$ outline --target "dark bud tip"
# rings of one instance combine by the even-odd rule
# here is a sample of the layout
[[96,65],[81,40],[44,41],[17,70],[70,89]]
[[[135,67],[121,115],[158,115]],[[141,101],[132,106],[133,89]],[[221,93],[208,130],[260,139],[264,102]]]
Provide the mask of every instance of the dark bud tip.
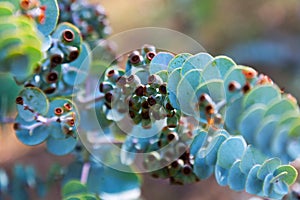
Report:
[[55,65],[61,64],[63,60],[62,56],[58,54],[53,54],[55,55],[52,55],[50,59],[52,64]]
[[243,93],[247,93],[251,88],[250,84],[247,82],[243,87],[242,91],[243,89]]
[[212,105],[210,104],[206,106],[205,109],[207,114],[213,114],[214,113],[214,109]]
[[108,77],[111,77],[115,75],[116,74],[115,70],[110,70],[107,74]]
[[141,115],[143,119],[150,119],[149,110],[146,110],[142,112]]
[[107,102],[111,103],[113,99],[113,97],[112,93],[109,92],[105,94],[105,98]]
[[77,48],[76,50],[72,50],[69,55],[69,60],[72,61],[76,60],[78,58],[79,54],[79,52]]
[[48,83],[52,83],[57,82],[58,78],[58,73],[54,71],[50,72],[47,74],[47,75],[46,79]]
[[155,56],[157,54],[154,52],[148,52],[146,55],[147,59],[151,61]]
[[188,175],[192,173],[192,169],[191,166],[187,165],[185,165],[182,169],[182,173],[186,175]]
[[159,90],[160,93],[162,94],[166,94],[167,92],[166,85],[164,84],[165,85],[160,85]]
[[168,102],[166,105],[166,109],[169,110],[173,110],[174,109],[170,103]]
[[68,29],[64,31],[62,35],[63,35],[63,39],[67,42],[72,42],[73,41],[75,36],[73,31],[69,29]]
[[24,103],[23,98],[19,96],[19,97],[16,98],[16,104],[23,105]]
[[129,56],[129,60],[131,64],[137,64],[141,61],[139,52],[137,51],[132,52]]
[[63,109],[59,107],[57,109],[56,107],[54,111],[55,115],[57,115],[59,116],[63,114]]
[[135,113],[133,111],[129,111],[129,115],[132,119],[135,118]]
[[47,94],[51,94],[55,92],[56,88],[54,87],[50,87],[46,89],[43,91]]
[[135,94],[138,96],[143,96],[145,89],[145,87],[143,86],[138,86],[135,91]]
[[142,106],[144,109],[148,109],[149,108],[149,104],[148,101],[144,101],[143,103],[142,101]]
[[64,106],[64,108],[68,111],[72,110],[72,106],[68,103],[65,103]]
[[176,135],[175,134],[177,133],[171,132],[169,133],[168,133],[167,137],[168,141],[171,141],[175,139]]
[[116,79],[118,80],[116,81],[118,85],[124,86],[126,83],[126,78],[122,76],[120,76]]
[[149,105],[152,106],[156,104],[156,101],[154,97],[152,96],[150,96],[147,100]]
[[208,95],[206,94],[201,94],[199,98],[199,101],[202,103],[206,101],[207,101],[208,97]]
[[18,123],[14,123],[13,126],[14,131],[15,130],[19,130],[20,128],[20,124]]

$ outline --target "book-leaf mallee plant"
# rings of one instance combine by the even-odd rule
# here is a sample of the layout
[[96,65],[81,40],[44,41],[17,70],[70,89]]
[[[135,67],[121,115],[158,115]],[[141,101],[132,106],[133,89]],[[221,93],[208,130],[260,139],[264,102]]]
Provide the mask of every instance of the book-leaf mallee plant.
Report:
[[[135,172],[134,162],[141,160],[141,168],[155,178],[169,179],[170,183],[182,185],[202,181],[213,175],[219,185],[226,186],[235,191],[242,191],[265,198],[280,199],[284,198],[297,199],[298,193],[290,188],[296,181],[298,172],[290,163],[297,159],[300,153],[300,115],[297,100],[290,94],[285,93],[266,75],[259,73],[253,68],[236,64],[233,60],[225,56],[215,56],[201,52],[197,54],[183,53],[176,54],[147,44],[126,54],[126,67],[117,58],[113,61],[99,66],[93,62],[90,51],[109,35],[110,29],[104,9],[100,6],[94,5],[78,0],[16,0],[12,1],[0,0],[0,69],[2,74],[10,74],[18,84],[23,86],[16,99],[16,116],[12,124],[17,138],[23,143],[31,146],[44,143],[49,153],[59,156],[74,154],[74,161],[66,169],[54,164],[46,179],[40,177],[32,166],[15,165],[12,175],[8,176],[4,169],[0,169],[0,199],[10,195],[14,199],[31,199],[26,187],[36,188],[38,196],[44,196],[50,186],[60,180],[63,186],[62,199],[109,199],[116,196],[124,199],[140,198],[140,178]],[[89,140],[96,145],[106,146],[97,140],[97,127],[89,117],[95,111],[98,124],[109,140],[119,147],[118,154],[108,147],[104,151],[109,166],[104,164],[85,148],[84,141]],[[105,71],[101,77],[89,74],[89,70],[96,71]],[[114,57],[112,48],[103,47],[109,56]],[[122,165],[122,171],[110,166],[115,165]]]

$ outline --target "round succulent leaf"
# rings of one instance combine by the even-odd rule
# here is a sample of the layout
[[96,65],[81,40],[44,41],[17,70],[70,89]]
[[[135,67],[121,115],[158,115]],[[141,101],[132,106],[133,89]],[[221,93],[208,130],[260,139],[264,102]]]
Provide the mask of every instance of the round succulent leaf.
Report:
[[170,53],[166,52],[159,52],[151,61],[149,65],[149,70],[150,74],[155,74],[163,70],[167,70],[168,68],[169,63],[174,57],[174,55]]
[[14,11],[15,7],[14,9],[14,5],[8,2],[0,2],[0,17],[4,17],[13,15]]
[[80,194],[88,193],[88,191],[87,187],[80,182],[81,181],[76,180],[72,180],[68,182],[63,186],[62,191],[62,197],[64,198],[75,195]]
[[228,179],[229,173],[229,169],[226,169],[222,167],[217,164],[216,166],[215,164],[215,176],[216,180],[219,185],[224,186],[228,185]]
[[246,109],[252,105],[259,103],[266,105],[267,105],[274,101],[281,99],[281,95],[280,90],[277,86],[268,84],[264,85],[257,85],[246,94],[243,101],[243,107]]
[[167,86],[167,90],[169,94],[168,95],[170,102],[173,108],[178,109],[180,109],[180,106],[178,102],[176,94],[177,94],[177,89],[179,82],[181,79],[181,75],[180,70],[182,69],[178,68],[171,71],[173,72],[169,74]]
[[[137,174],[133,173],[131,168],[127,166],[126,170],[127,172],[120,171],[109,167],[95,168],[91,167],[87,183],[89,191],[99,194],[101,198],[106,199],[137,199],[140,195],[140,180]],[[118,185],[118,187],[115,186]]]
[[17,137],[23,144],[31,146],[40,144],[41,143],[45,141],[48,137],[50,133],[49,131],[45,131],[45,126],[47,125],[41,125],[31,130],[22,127],[24,127],[35,126],[33,125],[38,124],[41,122],[36,122],[34,121],[28,122],[17,116],[16,121],[21,127],[20,128],[16,130],[16,135]]
[[198,132],[196,136],[194,137],[192,142],[190,146],[190,154],[194,156],[196,156],[197,153],[205,143],[207,139],[208,134],[207,133],[206,131],[196,131]]
[[[246,149],[247,145],[243,137],[239,136],[234,136],[226,139],[221,145],[218,151],[218,155],[217,164],[221,167],[226,168],[224,169],[229,169],[236,160],[241,159]],[[235,149],[234,150],[234,151],[231,150]]]
[[177,88],[177,92],[176,96],[182,112],[185,114],[189,115],[193,115],[195,111],[195,103],[197,100],[195,95],[196,91],[196,89],[200,83],[201,81],[201,73],[202,72],[197,69],[192,69],[194,70],[191,70],[183,76],[178,84]]
[[300,120],[298,117],[298,119],[293,122],[295,123],[292,123],[289,131],[288,135],[292,137],[299,137],[300,135]]
[[89,69],[91,63],[90,50],[88,44],[84,43],[81,46],[81,50],[78,58],[74,61],[70,63],[64,64],[62,66],[63,76],[62,76],[65,83],[71,86],[82,84],[86,79],[88,75]]
[[283,158],[286,157],[286,149],[288,145],[287,146],[288,140],[288,135],[289,127],[284,126],[282,127],[276,128],[276,130],[272,138],[271,143],[271,151],[274,156],[277,156],[281,158],[282,162],[284,162],[284,164],[287,160]]
[[267,176],[269,174],[273,174],[273,173],[281,164],[281,160],[278,158],[271,158],[267,160],[262,164],[262,165],[258,171],[257,176],[259,179],[264,180]]
[[183,63],[181,72],[182,76],[183,76],[190,71],[194,69],[199,69],[197,70],[202,71],[207,64],[213,60],[213,58],[210,54],[202,52],[195,55],[190,56],[187,60]]
[[63,32],[66,30],[70,30],[74,33],[74,37],[73,41],[72,41],[65,44],[69,46],[74,46],[80,49],[82,41],[81,34],[80,35],[80,30],[75,26],[70,23],[66,22],[62,23],[60,23],[55,30],[52,35],[52,38],[58,39],[62,41],[64,41],[63,36]]
[[228,184],[230,188],[231,189],[235,191],[240,191],[244,190],[246,182],[246,178],[247,178],[246,174],[242,173],[241,168],[240,170],[240,165],[241,161],[239,160],[237,160],[232,166],[229,171],[228,178]]
[[181,70],[182,67],[184,62],[190,57],[192,56],[191,54],[187,53],[180,53],[182,54],[178,54],[169,62],[168,69],[167,69],[169,74],[171,74],[174,70],[179,68]]
[[265,116],[263,117],[271,116],[269,115],[274,115],[281,116],[289,112],[294,112],[298,113],[298,108],[297,104],[296,104],[290,100],[286,98],[282,98],[277,101],[273,102],[272,104],[267,106]]
[[223,79],[228,72],[236,66],[235,62],[230,58],[225,56],[216,56],[211,62],[207,64],[203,70],[202,75],[204,80],[207,81],[211,80],[212,79]]
[[239,132],[238,128],[239,124],[238,121],[243,112],[242,105],[243,98],[239,98],[228,104],[226,108],[224,119],[226,128],[226,130],[232,134],[238,134]]
[[243,71],[244,67],[242,66],[237,66],[232,68],[226,73],[226,74],[224,77],[224,86],[226,97],[227,102],[231,102],[238,98],[239,98],[242,96],[242,92],[237,90],[238,91],[230,91],[229,88],[230,83],[234,82],[233,81],[237,83],[242,87],[246,84],[246,79],[242,71]]
[[[27,106],[28,106],[36,112],[42,115],[44,115],[47,113],[49,106],[48,98],[47,97],[43,92],[43,91],[38,88],[32,87],[27,87],[20,92],[19,95],[23,99],[23,103]],[[18,103],[17,108],[19,115],[23,120],[28,121],[33,121],[34,119],[34,114],[28,110],[24,110],[24,105],[19,105]]]
[[57,24],[59,14],[59,10],[57,0],[40,0],[41,6],[45,6],[46,7],[45,14],[45,21],[42,23],[37,22],[37,27],[40,32],[46,36],[50,35],[50,34],[55,28]]
[[288,141],[286,146],[285,146],[287,154],[288,154],[289,158],[287,161],[290,162],[298,158],[299,158],[300,154],[300,139],[298,138],[299,139],[294,140],[296,139]]
[[263,181],[257,178],[257,173],[259,169],[262,166],[258,165],[254,165],[249,172],[249,173],[246,180],[245,188],[246,192],[252,194],[260,196],[262,196],[263,192],[262,190],[263,188]]
[[71,152],[75,147],[77,143],[77,139],[71,136],[68,137],[64,139],[56,139],[52,137],[49,137],[46,144],[47,146],[47,150],[51,153],[55,155],[60,156],[65,155]]
[[286,195],[287,195],[289,191],[289,187],[288,184],[287,184],[283,181],[279,181],[277,182],[276,182],[272,184],[272,188],[271,191],[272,191],[269,195],[270,198],[277,199],[281,199]]
[[193,171],[200,179],[206,179],[210,177],[213,173],[214,171],[214,167],[206,164],[205,159],[205,149],[200,149],[195,156],[194,166]]
[[264,163],[264,161],[268,158],[263,154],[260,151],[254,147],[250,145],[249,145],[246,150],[241,160],[241,162],[240,166],[241,170],[244,174],[248,174],[252,168],[252,167],[256,165],[260,165]]
[[272,115],[268,117],[263,119],[260,123],[257,130],[254,134],[254,142],[255,146],[263,152],[268,154],[269,152],[270,154],[271,138],[275,137],[274,136],[275,132],[278,122],[278,117]]
[[[289,185],[291,185],[296,181],[298,173],[296,169],[293,166],[289,165],[282,165],[275,170],[273,174],[276,181],[276,176],[278,176],[279,177],[281,181],[283,181]],[[284,176],[279,176],[282,174]]]
[[265,106],[261,104],[255,104],[241,114],[240,118],[238,121],[238,129],[242,136],[244,137],[248,144],[253,144],[254,140],[254,135],[261,121],[263,120],[263,116],[265,112]]
[[210,165],[215,165],[217,160],[217,153],[221,145],[227,138],[227,136],[222,134],[217,134],[219,135],[214,136],[210,142],[209,143],[206,149],[206,154],[205,159],[207,164]]
[[167,82],[168,80],[168,71],[166,70],[162,70],[155,73],[155,74],[159,76],[163,81],[163,82]]

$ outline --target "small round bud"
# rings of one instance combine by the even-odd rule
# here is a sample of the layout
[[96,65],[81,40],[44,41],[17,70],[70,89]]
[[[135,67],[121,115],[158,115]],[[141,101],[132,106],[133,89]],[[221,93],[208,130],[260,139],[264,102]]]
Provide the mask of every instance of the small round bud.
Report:
[[19,97],[16,98],[16,104],[23,105],[24,103],[23,98],[19,96]]
[[52,71],[48,73],[46,77],[46,81],[49,83],[53,83],[57,82],[58,78],[58,73],[56,71]]
[[68,111],[71,111],[72,109],[72,108],[71,104],[67,103],[64,104],[64,109]]
[[62,34],[64,41],[68,42],[72,42],[73,41],[75,36],[73,31],[69,29],[66,29],[65,32],[64,30]]
[[161,85],[160,84],[159,91],[162,95],[163,94],[167,94],[167,89],[165,84]]
[[138,51],[136,51],[132,52],[129,56],[129,60],[131,64],[135,65],[141,62],[141,57]]
[[156,56],[156,53],[154,52],[148,52],[146,55],[147,60],[150,61]]
[[57,108],[55,108],[54,113],[55,115],[59,116],[63,114],[63,109],[59,107]]

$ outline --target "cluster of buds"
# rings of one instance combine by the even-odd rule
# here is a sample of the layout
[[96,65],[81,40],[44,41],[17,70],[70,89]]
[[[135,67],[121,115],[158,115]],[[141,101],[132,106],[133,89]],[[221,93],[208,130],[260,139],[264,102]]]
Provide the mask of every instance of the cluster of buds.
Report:
[[98,40],[104,38],[111,33],[111,29],[108,22],[106,13],[103,7],[99,4],[95,5],[84,2],[80,0],[60,0],[59,3],[59,7],[61,12],[60,16],[59,21],[64,22],[69,22],[73,24],[80,29],[82,36],[84,40],[89,41]]
[[194,164],[194,160],[193,156],[189,153],[189,144],[192,139],[192,133],[188,130],[181,126],[173,127],[165,126],[162,130],[159,136],[157,143],[151,145],[148,150],[149,153],[146,154],[143,164],[146,169],[151,171],[151,175],[155,178],[169,178],[170,183],[182,185],[199,181],[199,178],[194,174],[193,170]]
[[61,74],[61,65],[65,63],[70,63],[78,58],[80,51],[80,46],[73,43],[76,36],[73,30],[69,29],[66,29],[61,32],[60,38],[52,38],[50,47],[47,51],[47,56],[45,60],[41,64],[36,67],[34,75],[25,83],[25,87],[32,86],[42,89],[45,93],[49,95],[54,93],[59,87],[63,87],[63,84],[59,85],[59,82]]
[[21,0],[20,2],[20,6],[22,14],[23,14],[28,17],[33,19],[39,23],[40,24],[44,24],[45,22],[45,12],[47,8],[46,6],[42,6],[39,4],[41,4],[39,0]]

